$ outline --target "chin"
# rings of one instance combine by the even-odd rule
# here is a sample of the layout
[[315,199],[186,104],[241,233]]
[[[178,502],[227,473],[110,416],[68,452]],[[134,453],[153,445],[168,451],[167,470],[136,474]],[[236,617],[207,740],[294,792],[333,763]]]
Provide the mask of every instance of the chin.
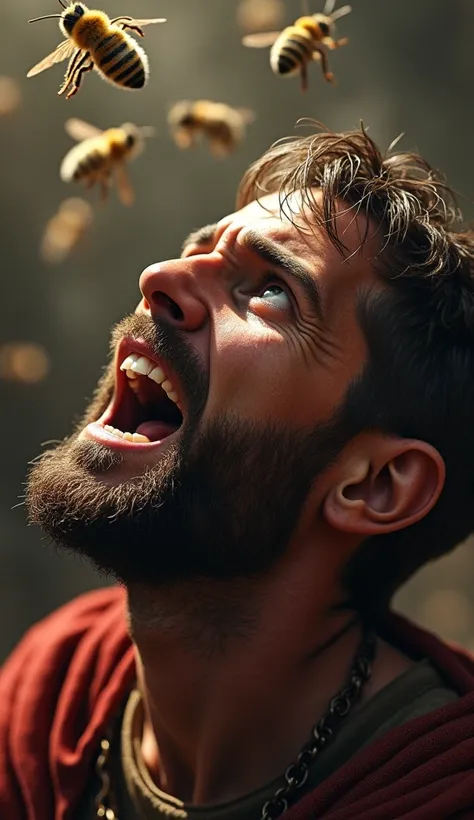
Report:
[[[98,388],[94,401],[73,435],[56,448],[43,454],[29,473],[26,501],[30,522],[40,526],[56,546],[86,557],[102,572],[124,582],[159,583],[199,574],[207,564],[212,572],[212,556],[208,549],[208,529],[212,529],[212,518],[203,523],[201,509],[209,508],[212,489],[203,475],[216,460],[215,450],[208,451],[203,416],[208,394],[208,377],[196,355],[170,333],[153,338],[150,327],[146,344],[137,317],[127,321],[127,331],[133,321],[133,333],[123,331],[125,322],[118,326],[113,345],[114,359]],[[172,358],[176,371],[169,363]]]

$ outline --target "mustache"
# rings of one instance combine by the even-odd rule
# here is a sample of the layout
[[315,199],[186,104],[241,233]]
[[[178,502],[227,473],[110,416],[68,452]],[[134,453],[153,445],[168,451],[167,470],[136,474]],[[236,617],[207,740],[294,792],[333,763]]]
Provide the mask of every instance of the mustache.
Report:
[[207,398],[209,387],[209,372],[199,357],[183,337],[183,332],[173,324],[160,317],[159,324],[146,315],[133,313],[123,319],[113,327],[111,337],[111,355],[114,356],[118,345],[125,336],[143,339],[155,357],[169,363],[179,380],[184,392],[187,407],[188,419],[195,420],[202,414]]

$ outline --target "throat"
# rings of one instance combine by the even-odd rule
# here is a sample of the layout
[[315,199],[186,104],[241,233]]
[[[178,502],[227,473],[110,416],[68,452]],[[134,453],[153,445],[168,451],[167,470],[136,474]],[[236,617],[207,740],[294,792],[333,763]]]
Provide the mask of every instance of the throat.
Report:
[[198,658],[205,661],[206,665],[216,659],[222,661],[222,655],[233,641],[250,641],[253,635],[257,633],[260,614],[259,584],[257,579],[245,578],[221,580],[200,577],[192,580],[182,580],[160,586],[159,590],[140,584],[130,584],[127,591],[132,637],[138,645],[152,643],[155,649],[155,640],[160,646],[160,653],[170,648],[174,655],[177,646],[181,646],[183,653],[192,657],[194,665]]
[[[150,726],[142,738],[142,753],[157,785],[185,801],[203,805],[236,799],[257,789],[280,775],[308,741],[312,728],[327,710],[328,701],[344,687],[360,640],[360,629],[346,629],[347,614],[340,614],[322,627],[320,635],[315,639],[312,621],[295,644],[298,621],[290,611],[296,607],[282,606],[275,595],[262,594],[262,580],[255,578],[215,581],[203,578],[160,586],[158,590],[134,584],[127,586],[131,634],[137,649],[139,686],[148,710]],[[271,669],[280,670],[269,689],[268,676]],[[314,645],[327,649],[310,658]],[[340,637],[334,644],[330,640],[335,633]],[[160,715],[166,715],[166,728],[161,722]]]

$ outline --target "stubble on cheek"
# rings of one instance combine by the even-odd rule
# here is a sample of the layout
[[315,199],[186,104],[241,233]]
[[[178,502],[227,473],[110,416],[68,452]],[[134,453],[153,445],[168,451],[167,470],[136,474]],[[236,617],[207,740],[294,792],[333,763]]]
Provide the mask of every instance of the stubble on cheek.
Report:
[[105,411],[111,402],[115,388],[115,362],[111,361],[108,365],[99,381],[95,390],[91,401],[80,420],[76,426],[71,438],[77,437],[88,424],[96,421]]

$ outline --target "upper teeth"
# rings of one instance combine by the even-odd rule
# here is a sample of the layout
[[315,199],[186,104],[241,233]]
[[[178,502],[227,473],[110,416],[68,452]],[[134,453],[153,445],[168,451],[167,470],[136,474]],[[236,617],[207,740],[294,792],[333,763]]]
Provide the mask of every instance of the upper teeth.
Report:
[[121,370],[125,371],[130,381],[130,386],[135,389],[135,385],[133,380],[137,379],[137,375],[147,376],[162,387],[172,401],[178,404],[178,395],[173,386],[161,367],[157,365],[145,356],[141,356],[137,354],[131,354],[125,358],[120,367]]

